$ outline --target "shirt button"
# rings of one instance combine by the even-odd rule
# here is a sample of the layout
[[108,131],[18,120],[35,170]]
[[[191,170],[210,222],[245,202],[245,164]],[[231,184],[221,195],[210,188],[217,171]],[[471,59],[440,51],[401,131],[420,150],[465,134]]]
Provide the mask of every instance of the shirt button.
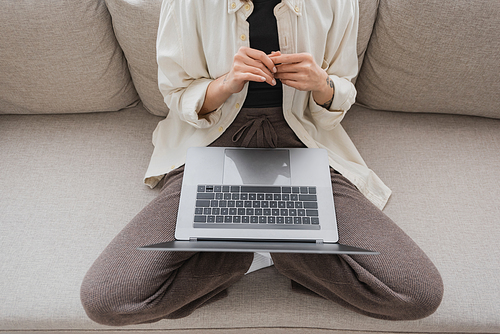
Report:
[[235,106],[236,109],[239,109],[240,105],[239,103],[236,103]]
[[234,2],[232,3],[231,4],[231,8],[234,9],[236,8],[236,3]]
[[171,168],[171,170],[175,169],[175,165],[172,165]]
[[221,125],[218,129],[219,132],[223,132],[223,128]]
[[244,8],[245,8],[245,10],[249,11],[250,9],[250,5],[248,4],[246,4]]
[[298,6],[297,7],[296,5],[294,9],[296,13],[297,11],[297,14],[300,10]]
[[240,37],[241,40],[244,41],[246,40],[246,37],[243,33]]

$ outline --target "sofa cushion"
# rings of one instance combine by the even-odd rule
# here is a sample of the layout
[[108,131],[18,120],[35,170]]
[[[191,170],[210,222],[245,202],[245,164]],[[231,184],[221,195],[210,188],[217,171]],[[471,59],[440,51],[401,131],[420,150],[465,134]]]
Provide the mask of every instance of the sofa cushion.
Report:
[[363,105],[375,109],[402,111],[464,114],[500,118],[500,71],[499,60],[500,40],[497,35],[500,30],[500,2],[487,0],[456,0],[452,1],[430,0],[415,1],[399,0],[380,0],[378,16],[357,83],[358,94],[357,101]]
[[158,87],[158,83],[156,55],[156,39],[162,0],[105,0],[111,15],[114,29],[117,39],[127,59],[134,84],[145,108],[153,114],[166,116],[169,110],[164,101]]
[[[359,0],[359,23],[357,45],[358,64],[358,68],[361,68],[367,47],[372,33],[376,17],[377,16],[378,0]],[[354,83],[357,78],[354,78]]]
[[89,0],[76,1],[52,0],[48,2],[32,0],[2,1],[0,16],[0,113],[72,113],[116,110],[129,106],[137,101],[137,94],[130,78],[125,58],[114,36],[109,13],[103,1]]
[[[163,101],[163,98],[158,88],[156,53],[156,40],[161,4],[162,0],[105,0],[111,14],[113,25],[117,39],[127,58],[133,81],[145,108],[150,112],[156,115],[167,115],[169,110]],[[360,67],[371,35],[377,11],[378,0],[359,0],[360,20],[357,49]]]

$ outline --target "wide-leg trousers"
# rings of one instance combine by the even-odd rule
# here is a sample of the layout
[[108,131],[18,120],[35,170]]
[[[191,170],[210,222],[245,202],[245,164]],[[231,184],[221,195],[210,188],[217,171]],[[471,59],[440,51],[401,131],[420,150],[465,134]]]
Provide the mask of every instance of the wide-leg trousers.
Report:
[[[233,253],[141,251],[137,247],[149,244],[173,240],[183,174],[183,166],[166,175],[160,194],[135,217],[111,242],[88,271],[81,286],[81,301],[89,317],[96,322],[113,326],[144,323],[187,316],[200,306],[226,296],[228,287],[245,275],[253,260],[253,253]],[[379,251],[379,255],[271,254],[276,268],[282,274],[291,279],[292,289],[321,296],[354,311],[372,317],[391,320],[418,319],[432,314],[440,304],[443,294],[443,283],[438,270],[422,250],[388,217],[363,196],[349,180],[331,168],[331,177],[338,224],[340,243]],[[305,147],[283,119],[282,108],[242,109],[233,123],[211,146],[281,147]]]

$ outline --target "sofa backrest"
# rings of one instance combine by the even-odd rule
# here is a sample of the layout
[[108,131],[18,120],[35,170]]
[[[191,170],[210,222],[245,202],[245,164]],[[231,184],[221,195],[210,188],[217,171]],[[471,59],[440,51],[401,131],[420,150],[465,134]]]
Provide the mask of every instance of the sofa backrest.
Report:
[[125,58],[114,36],[109,13],[103,0],[80,0],[76,1],[56,0],[45,1],[29,0],[18,0],[14,1],[2,1],[0,8],[0,113],[71,113],[118,110],[137,102],[138,97],[130,77]]
[[[2,2],[0,16],[0,113],[66,113],[117,110],[135,103],[139,97],[150,112],[157,115],[166,115],[169,111],[157,86],[156,37],[161,4],[161,0],[83,0],[69,3],[64,0],[45,2],[33,0],[18,0]],[[500,118],[500,40],[497,36],[500,26],[500,2],[487,0],[359,0],[360,18],[358,41],[358,57],[361,70],[357,80],[358,103],[370,108],[397,111],[454,113]]]
[[400,111],[461,114],[500,118],[500,1],[482,0],[380,0],[379,9],[372,36],[356,84],[358,91],[357,102],[372,109]]

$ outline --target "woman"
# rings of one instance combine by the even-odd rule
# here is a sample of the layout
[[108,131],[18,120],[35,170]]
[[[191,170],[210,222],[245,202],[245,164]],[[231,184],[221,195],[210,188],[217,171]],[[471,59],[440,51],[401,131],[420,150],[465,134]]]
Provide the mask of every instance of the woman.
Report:
[[146,252],[135,250],[139,246],[173,239],[186,150],[189,146],[322,147],[328,151],[340,238],[341,243],[379,251],[381,255],[363,256],[303,254],[271,254],[278,271],[291,279],[293,288],[310,291],[362,314],[381,319],[418,319],[432,314],[440,304],[443,292],[442,280],[436,268],[420,248],[381,211],[391,192],[366,165],[339,123],[354,101],[356,92],[351,80],[357,73],[356,41],[358,18],[357,0],[314,1],[294,0],[204,0],[166,0],[162,6],[157,45],[160,89],[170,110],[168,117],[159,124],[153,136],[155,148],[144,182],[154,187],[163,179],[161,194],[133,219],[102,253],[86,275],[81,290],[82,302],[89,317],[97,322],[110,325],[136,324],[186,316],[205,303],[225,296],[227,288],[245,274],[254,259],[252,253],[214,253]]

